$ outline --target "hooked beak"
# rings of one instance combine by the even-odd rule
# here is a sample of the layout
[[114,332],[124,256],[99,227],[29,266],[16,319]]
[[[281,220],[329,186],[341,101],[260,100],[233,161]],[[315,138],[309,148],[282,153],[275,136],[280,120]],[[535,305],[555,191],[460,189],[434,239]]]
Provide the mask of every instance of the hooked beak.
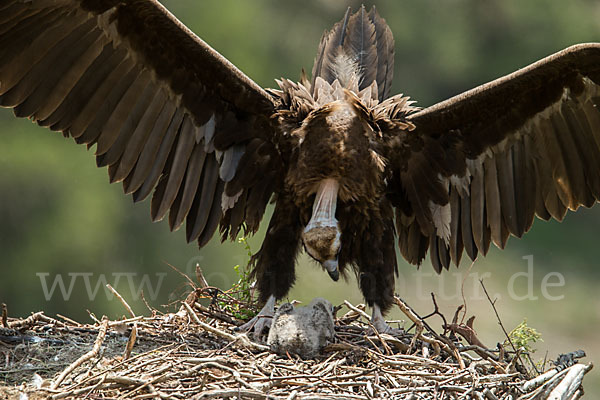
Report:
[[328,260],[322,263],[323,266],[327,271],[329,275],[333,281],[338,281],[339,277],[338,262],[337,260]]

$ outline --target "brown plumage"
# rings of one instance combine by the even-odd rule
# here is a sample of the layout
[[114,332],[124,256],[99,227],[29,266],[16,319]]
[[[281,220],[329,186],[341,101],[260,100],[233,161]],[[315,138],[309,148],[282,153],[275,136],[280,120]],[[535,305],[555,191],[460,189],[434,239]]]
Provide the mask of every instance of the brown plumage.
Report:
[[519,237],[529,230],[535,217],[562,220],[567,210],[593,206],[600,198],[600,44],[575,45],[514,73],[420,111],[404,96],[389,97],[394,63],[393,38],[389,27],[374,9],[348,13],[321,40],[310,81],[304,75],[299,83],[282,79],[277,90],[264,90],[191,32],[155,0],[31,0],[5,0],[0,6],[0,105],[90,147],[96,145],[97,166],[107,166],[111,182],[123,182],[124,190],[137,202],[152,194],[151,213],[153,221],[167,217],[173,231],[185,223],[187,239],[205,245],[219,226],[223,239],[256,232],[270,200],[276,204],[262,247],[254,257],[254,273],[267,312],[293,286],[295,257],[303,246],[335,278],[353,269],[368,304],[373,306],[377,329],[388,329],[380,315],[391,305],[396,268],[395,242],[406,261],[420,265],[429,249],[433,267],[438,272],[460,262],[463,252],[471,259],[487,252],[491,243],[503,248],[510,234]]

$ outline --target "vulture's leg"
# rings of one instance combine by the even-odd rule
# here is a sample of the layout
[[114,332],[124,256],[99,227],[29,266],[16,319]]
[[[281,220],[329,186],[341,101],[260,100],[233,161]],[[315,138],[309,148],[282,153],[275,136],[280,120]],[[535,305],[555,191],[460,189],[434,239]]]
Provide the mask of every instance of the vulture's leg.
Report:
[[260,302],[265,304],[257,316],[239,328],[241,330],[249,330],[253,329],[255,338],[259,338],[264,332],[265,328],[270,327],[276,301],[284,297],[295,282],[295,261],[300,248],[302,227],[299,216],[299,212],[287,196],[281,196],[277,201],[273,215],[270,221],[268,229],[260,251],[252,258],[255,266],[252,275],[256,278]]
[[274,317],[276,300],[275,296],[271,295],[268,299],[263,307],[258,314],[246,323],[237,328],[236,330],[242,330],[246,331],[253,330],[254,335],[257,339],[262,335],[265,328],[270,327],[273,315]]
[[380,307],[376,304],[374,304],[371,319],[371,323],[376,330],[380,333],[387,333],[391,334],[400,333],[401,331],[397,329],[390,327],[386,322]]
[[361,247],[361,259],[359,265],[359,285],[368,305],[373,309],[371,322],[377,331],[381,333],[399,334],[399,330],[391,328],[385,321],[383,314],[389,309],[393,302],[395,278],[397,270],[393,221],[391,219],[381,220],[373,219],[362,240]]

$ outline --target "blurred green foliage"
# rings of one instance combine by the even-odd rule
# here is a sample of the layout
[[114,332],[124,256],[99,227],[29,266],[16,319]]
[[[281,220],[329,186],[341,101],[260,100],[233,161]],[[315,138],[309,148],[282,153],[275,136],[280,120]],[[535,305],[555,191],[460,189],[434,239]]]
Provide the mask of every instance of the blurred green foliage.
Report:
[[[24,316],[39,309],[87,320],[86,308],[98,315],[122,315],[121,304],[105,294],[102,278],[113,285],[140,313],[147,312],[140,296],[140,285],[147,301],[155,307],[172,302],[187,290],[181,277],[166,266],[167,262],[193,277],[196,263],[200,264],[210,284],[227,289],[238,280],[233,266],[246,262],[245,246],[233,242],[222,245],[215,239],[200,252],[194,244],[186,244],[183,232],[169,233],[166,223],[150,224],[148,201],[134,206],[118,185],[108,185],[106,171],[95,168],[92,150],[77,146],[70,140],[12,116],[9,110],[0,110],[0,302],[6,302],[12,316]],[[396,43],[394,93],[406,93],[426,106],[513,71],[574,43],[600,40],[600,3],[596,0],[382,0],[374,3],[394,32]],[[342,17],[347,5],[356,9],[361,1],[319,0],[291,1],[265,0],[170,0],[163,3],[190,28],[263,87],[273,87],[275,77],[299,78],[302,66],[310,72],[321,34]],[[560,302],[522,302],[500,311],[515,326],[527,316],[544,335],[548,343],[561,344],[562,337],[577,343],[577,338],[600,351],[591,328],[600,326],[600,298],[597,289],[600,279],[599,257],[600,207],[569,214],[564,222],[537,222],[523,240],[511,239],[505,251],[491,250],[488,257],[474,267],[492,271],[503,294],[509,274],[524,269],[523,255],[533,254],[536,261],[536,286],[548,271],[561,271],[570,288],[577,287]],[[320,269],[304,266],[309,263],[304,256],[299,266],[301,279],[292,295],[308,299],[320,295],[361,300],[356,284],[335,286],[352,292],[316,291],[327,280]],[[47,295],[57,277],[63,277],[65,297],[56,285],[52,296]],[[253,249],[259,249],[265,226],[256,237],[248,239]],[[563,332],[554,339],[539,325],[548,320],[546,328]],[[401,259],[401,274],[415,271]],[[399,286],[411,288],[410,282],[399,281]],[[425,262],[422,270],[429,273],[429,263]],[[431,307],[428,299],[422,301],[423,307]],[[551,349],[566,352],[574,349]]]

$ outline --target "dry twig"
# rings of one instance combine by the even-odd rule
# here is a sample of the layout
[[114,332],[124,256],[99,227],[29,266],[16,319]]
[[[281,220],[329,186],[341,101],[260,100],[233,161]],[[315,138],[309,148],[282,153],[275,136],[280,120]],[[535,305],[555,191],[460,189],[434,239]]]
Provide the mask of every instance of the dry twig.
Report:
[[109,323],[109,319],[103,318],[96,340],[93,347],[90,351],[79,358],[65,369],[54,381],[51,386],[52,389],[57,389],[64,379],[78,367],[87,361],[98,355],[100,351],[101,346],[104,341],[107,331]]
[[488,300],[492,307],[496,316],[498,323],[500,326],[512,348],[515,353],[515,359],[518,360],[525,371],[526,376],[528,377],[528,375],[524,364],[520,357],[520,353],[513,343],[500,318],[497,309],[495,305],[496,300],[492,300],[489,295],[485,286],[481,278],[480,283]]
[[106,284],[106,286],[119,300],[128,312],[129,313],[131,318],[135,318],[135,314],[132,309],[126,301],[110,284]]
[[7,318],[8,320],[8,314],[7,305],[4,303],[2,303],[2,317],[1,319],[2,327],[7,328],[8,328],[8,323]]

